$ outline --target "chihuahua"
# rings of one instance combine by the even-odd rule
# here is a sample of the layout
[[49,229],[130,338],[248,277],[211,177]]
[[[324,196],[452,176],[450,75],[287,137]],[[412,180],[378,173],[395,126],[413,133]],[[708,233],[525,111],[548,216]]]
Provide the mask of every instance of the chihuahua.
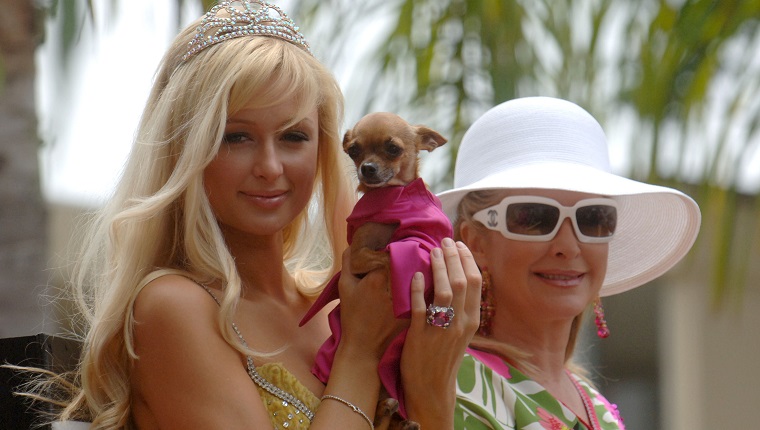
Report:
[[[396,114],[385,112],[367,114],[350,130],[346,132],[343,141],[343,148],[355,164],[359,182],[358,191],[366,193],[378,188],[390,186],[406,186],[419,177],[419,152],[423,150],[432,151],[447,142],[445,138],[430,128],[421,125],[413,126]],[[350,270],[353,275],[360,277],[373,270],[381,269],[388,273],[390,269],[390,255],[385,249],[398,227],[398,223],[384,223],[368,221],[354,230],[350,246]],[[389,428],[411,430],[419,428],[418,423],[400,418],[397,412],[398,404],[394,399],[386,398],[378,406],[376,413],[376,420],[390,419]],[[380,396],[387,396],[386,391]]]
[[[343,149],[355,163],[359,182],[358,191],[363,193],[347,220],[350,249],[350,268],[344,268],[359,278],[372,270],[384,270],[388,277],[394,314],[398,318],[409,318],[411,314],[409,301],[411,280],[416,271],[425,274],[426,301],[432,301],[432,278],[430,266],[430,250],[439,246],[442,239],[453,235],[450,221],[441,208],[440,200],[428,190],[419,175],[419,152],[423,150],[431,151],[447,142],[440,134],[425,126],[413,126],[393,113],[374,113],[364,116],[343,138]],[[378,369],[384,389],[376,413],[376,418],[381,422],[390,422],[390,429],[414,429],[417,423],[402,420],[406,415],[403,399],[403,389],[398,369],[405,335],[401,333],[391,341],[382,357]],[[323,382],[327,383],[335,352],[341,338],[339,304],[328,315],[333,333],[319,350],[312,371]],[[321,294],[301,321],[301,326],[333,300],[338,299],[339,272],[328,283]]]
[[[350,130],[346,132],[343,141],[343,148],[355,164],[359,182],[358,191],[365,193],[373,189],[388,186],[404,186],[419,178],[419,152],[423,150],[432,151],[448,142],[445,138],[430,128],[421,125],[413,126],[396,114],[385,112],[377,112],[366,115]],[[373,270],[382,268],[387,271],[389,267],[389,254],[383,250],[390,240],[398,224],[367,222],[355,230],[350,247],[351,259],[351,273],[358,277]]]

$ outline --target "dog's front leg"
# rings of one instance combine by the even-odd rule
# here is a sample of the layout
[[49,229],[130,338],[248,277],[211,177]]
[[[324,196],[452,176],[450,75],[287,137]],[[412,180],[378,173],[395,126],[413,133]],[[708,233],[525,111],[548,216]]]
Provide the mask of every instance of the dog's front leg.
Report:
[[353,275],[358,276],[363,275],[373,270],[382,268],[389,271],[389,255],[384,249],[390,241],[393,234],[397,227],[396,224],[367,223],[357,228],[353,235],[350,248],[351,256],[351,265],[350,270]]

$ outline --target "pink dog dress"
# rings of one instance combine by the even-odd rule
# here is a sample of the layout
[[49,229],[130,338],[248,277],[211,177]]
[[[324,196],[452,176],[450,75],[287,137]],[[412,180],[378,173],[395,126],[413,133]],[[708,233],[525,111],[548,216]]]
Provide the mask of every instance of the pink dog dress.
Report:
[[[366,192],[358,202],[348,218],[348,241],[350,245],[354,233],[358,227],[367,222],[399,224],[385,250],[390,254],[390,281],[394,313],[397,318],[409,318],[411,309],[411,280],[416,271],[424,274],[426,303],[431,303],[433,298],[432,273],[429,254],[432,249],[441,246],[441,241],[446,237],[452,237],[452,225],[442,209],[439,199],[427,189],[422,179],[416,179],[407,185],[377,188]],[[382,383],[390,396],[398,400],[400,413],[406,418],[400,372],[400,360],[406,333],[405,329],[393,339],[381,359],[378,371]],[[323,383],[327,383],[334,356],[340,339],[341,331],[339,305],[329,313],[328,320],[332,334],[319,350],[312,371]],[[328,303],[339,298],[338,289],[339,272],[330,281],[301,322],[302,326]]]

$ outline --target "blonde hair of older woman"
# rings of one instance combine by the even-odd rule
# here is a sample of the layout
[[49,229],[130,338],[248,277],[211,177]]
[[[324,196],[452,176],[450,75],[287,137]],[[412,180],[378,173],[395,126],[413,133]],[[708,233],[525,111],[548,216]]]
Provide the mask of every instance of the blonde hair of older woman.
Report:
[[86,335],[79,373],[81,388],[59,417],[63,420],[85,416],[93,421],[93,428],[130,428],[130,365],[137,356],[133,347],[133,309],[136,296],[149,281],[168,273],[180,273],[201,283],[219,280],[224,288],[218,325],[229,345],[246,354],[257,354],[245,348],[231,329],[232,316],[241,294],[241,281],[203,189],[203,171],[219,150],[227,118],[249,102],[254,94],[260,108],[295,99],[304,115],[316,107],[319,117],[319,143],[317,176],[311,202],[283,232],[285,263],[295,278],[300,291],[309,296],[317,295],[323,282],[340,269],[339,253],[346,244],[345,221],[355,201],[355,188],[340,155],[340,128],[343,112],[343,96],[332,74],[315,57],[294,44],[273,37],[240,37],[209,47],[185,62],[181,61],[195,32],[196,21],[179,34],[164,57],[141,120],[132,152],[114,195],[94,219],[83,237],[86,241],[72,283],[84,317]]

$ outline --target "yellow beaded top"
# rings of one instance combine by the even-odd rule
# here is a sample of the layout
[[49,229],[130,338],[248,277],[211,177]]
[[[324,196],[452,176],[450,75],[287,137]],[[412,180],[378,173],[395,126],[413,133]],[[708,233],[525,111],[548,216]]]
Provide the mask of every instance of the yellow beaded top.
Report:
[[[308,429],[315,411],[319,405],[320,400],[280,363],[266,363],[259,367],[255,366],[251,356],[246,356],[246,364],[248,373],[255,384],[267,410],[270,414],[271,421],[275,429]],[[243,345],[248,348],[247,344],[236,324],[232,322],[232,327]],[[221,304],[211,290],[205,284],[198,284],[209,294],[216,303]]]
[[[320,400],[280,363],[269,363],[256,367],[257,372],[273,385],[297,398],[314,412],[319,405]],[[258,390],[264,402],[265,407],[270,414],[270,418],[275,429],[300,430],[309,428],[310,422],[307,417],[289,402],[284,401],[270,393],[262,387],[257,385]]]

